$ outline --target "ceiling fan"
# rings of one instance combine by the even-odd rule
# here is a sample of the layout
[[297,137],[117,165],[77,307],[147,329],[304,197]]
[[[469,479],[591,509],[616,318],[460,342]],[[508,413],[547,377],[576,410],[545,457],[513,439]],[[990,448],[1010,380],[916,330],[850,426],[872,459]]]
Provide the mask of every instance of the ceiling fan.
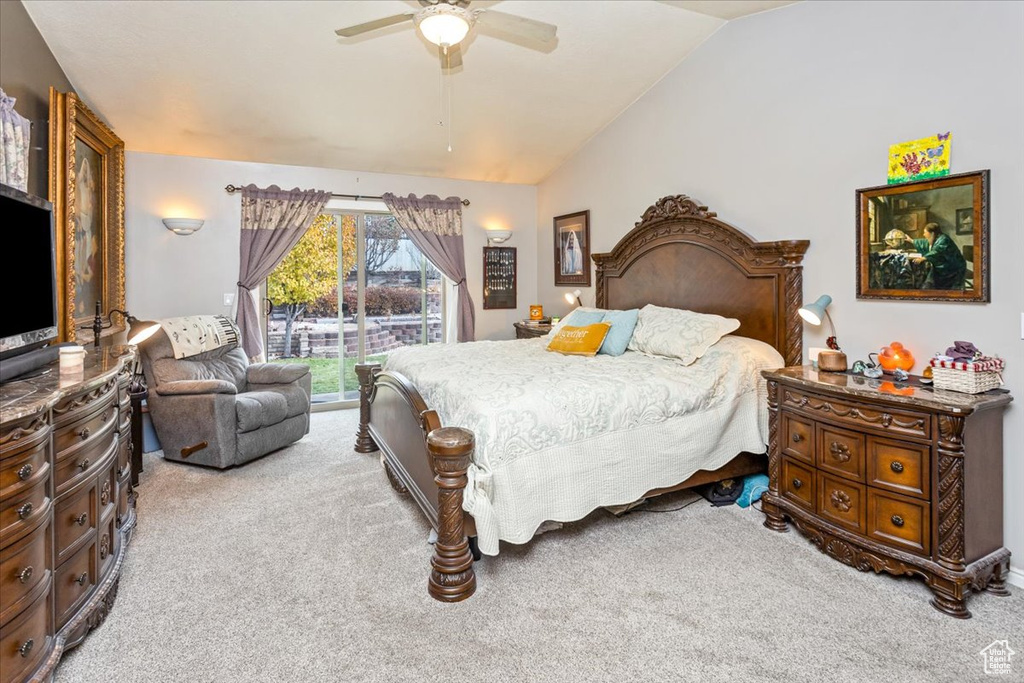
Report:
[[461,65],[461,51],[459,44],[477,23],[494,29],[498,37],[508,39],[523,39],[526,46],[536,45],[541,50],[555,45],[557,27],[551,24],[489,9],[469,9],[472,0],[417,0],[422,7],[418,10],[395,15],[336,30],[338,36],[350,38],[405,22],[411,21],[425,39],[439,47],[444,68],[453,68]]

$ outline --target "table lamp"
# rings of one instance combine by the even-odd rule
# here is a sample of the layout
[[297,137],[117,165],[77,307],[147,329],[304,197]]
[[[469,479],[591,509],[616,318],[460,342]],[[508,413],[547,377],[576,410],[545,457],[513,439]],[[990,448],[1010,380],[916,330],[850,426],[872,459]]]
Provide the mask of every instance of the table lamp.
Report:
[[146,320],[140,320],[121,309],[111,309],[106,316],[105,325],[101,302],[97,301],[95,314],[92,324],[86,327],[92,329],[94,336],[94,347],[100,347],[100,337],[102,330],[109,328],[112,324],[111,316],[115,313],[121,314],[128,326],[127,345],[136,345],[146,340],[161,328],[158,322]]
[[815,302],[806,304],[798,310],[801,317],[807,322],[816,326],[821,325],[823,319],[827,319],[830,327],[831,334],[826,341],[828,348],[839,352],[841,349],[837,342],[836,332],[834,324],[827,310],[832,301],[831,295],[822,295]]

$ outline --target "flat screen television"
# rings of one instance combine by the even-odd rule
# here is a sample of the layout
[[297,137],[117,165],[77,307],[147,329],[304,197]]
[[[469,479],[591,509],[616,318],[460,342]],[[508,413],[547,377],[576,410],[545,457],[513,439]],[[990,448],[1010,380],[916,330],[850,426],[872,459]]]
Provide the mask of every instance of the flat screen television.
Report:
[[0,251],[4,256],[4,263],[0,265],[0,290],[5,309],[0,316],[0,358],[6,358],[40,347],[58,336],[55,257],[55,229],[51,202],[0,183]]

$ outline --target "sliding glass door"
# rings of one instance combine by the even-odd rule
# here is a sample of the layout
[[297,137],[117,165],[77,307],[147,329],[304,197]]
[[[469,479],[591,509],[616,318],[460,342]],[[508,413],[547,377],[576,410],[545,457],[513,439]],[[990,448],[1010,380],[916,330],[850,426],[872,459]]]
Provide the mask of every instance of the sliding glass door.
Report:
[[391,351],[404,346],[444,342],[444,283],[441,275],[410,241],[390,213],[340,210],[323,213],[293,250],[267,280],[268,310],[266,329],[267,357],[272,362],[306,362],[312,369],[314,405],[348,408],[358,403],[358,384],[354,369],[356,364],[365,360],[383,362]]

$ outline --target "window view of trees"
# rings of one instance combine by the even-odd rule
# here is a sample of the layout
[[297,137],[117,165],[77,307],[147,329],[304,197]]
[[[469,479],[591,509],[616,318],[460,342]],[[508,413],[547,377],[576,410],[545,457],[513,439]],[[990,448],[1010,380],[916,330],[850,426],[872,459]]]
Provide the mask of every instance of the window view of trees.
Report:
[[[272,305],[267,322],[267,352],[269,361],[299,359],[312,369],[314,401],[356,397],[358,386],[353,370],[362,348],[366,360],[383,360],[388,352],[402,346],[443,341],[442,302],[442,275],[419,253],[392,215],[376,213],[352,214],[321,215],[267,280],[267,293]],[[357,224],[362,219],[364,263],[357,263]],[[364,310],[360,311],[357,283],[360,270],[365,276]],[[342,248],[340,265],[338,247]]]

